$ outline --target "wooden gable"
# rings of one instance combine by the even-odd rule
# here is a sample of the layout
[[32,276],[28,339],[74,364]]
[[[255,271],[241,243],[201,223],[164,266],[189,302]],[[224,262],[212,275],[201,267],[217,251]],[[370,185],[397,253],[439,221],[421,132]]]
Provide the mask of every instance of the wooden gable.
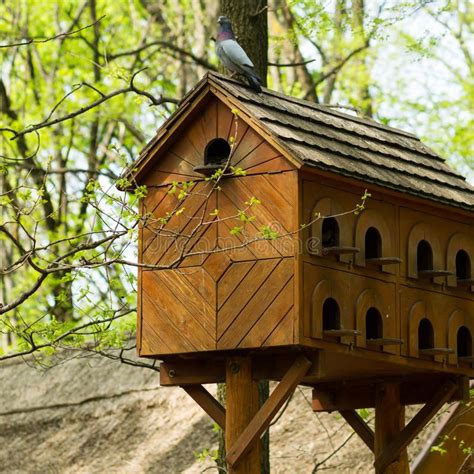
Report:
[[[147,217],[141,226],[139,255],[140,263],[149,267],[140,269],[139,331],[137,335],[141,356],[289,344],[293,343],[295,285],[293,281],[295,262],[295,236],[291,235],[272,241],[244,242],[259,238],[262,226],[272,226],[281,234],[288,234],[297,228],[297,169],[284,156],[259,133],[245,117],[208,91],[188,112],[168,136],[164,135],[147,150],[147,163],[136,175],[138,184],[147,186],[147,195],[142,201],[141,214]],[[218,137],[232,144],[231,165],[244,171],[245,176],[226,178],[219,191],[205,197],[210,184],[196,168],[203,164],[206,146]],[[195,182],[189,196],[181,204],[186,211],[174,217],[163,227],[160,219],[177,207],[176,195],[168,193],[174,182]],[[232,235],[231,229],[240,223],[236,215],[253,196],[262,202],[251,211],[255,219],[246,228],[246,237]],[[219,221],[199,227],[198,222],[203,218],[210,222],[214,209],[219,209]],[[182,252],[192,255],[180,259]]]

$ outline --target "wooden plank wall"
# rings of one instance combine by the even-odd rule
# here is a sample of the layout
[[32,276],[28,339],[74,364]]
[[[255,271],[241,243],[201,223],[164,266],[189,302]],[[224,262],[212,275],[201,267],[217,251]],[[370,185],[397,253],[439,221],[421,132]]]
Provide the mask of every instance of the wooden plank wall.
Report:
[[[291,235],[270,241],[260,240],[262,226],[269,226],[283,236],[297,229],[297,172],[282,156],[240,118],[236,118],[224,104],[213,97],[185,122],[172,143],[160,151],[160,157],[145,179],[149,191],[143,202],[143,219],[140,261],[147,265],[160,265],[163,269],[142,269],[141,274],[141,305],[139,309],[140,332],[138,336],[142,355],[159,355],[227,349],[285,345],[293,343],[295,322],[294,299],[294,283],[296,236]],[[212,184],[192,169],[203,164],[204,150],[208,142],[216,137],[235,140],[231,164],[245,170],[247,176],[224,179],[218,191],[211,192]],[[231,229],[242,224],[237,214],[253,196],[262,201],[246,212],[252,218],[241,235],[232,235]],[[189,197],[180,202],[168,193],[171,182],[195,181]],[[159,219],[181,207],[185,210],[164,225]],[[213,221],[210,212],[219,208],[219,222],[200,226],[201,221]],[[181,258],[190,252],[200,254]],[[166,269],[175,262],[176,268]]]

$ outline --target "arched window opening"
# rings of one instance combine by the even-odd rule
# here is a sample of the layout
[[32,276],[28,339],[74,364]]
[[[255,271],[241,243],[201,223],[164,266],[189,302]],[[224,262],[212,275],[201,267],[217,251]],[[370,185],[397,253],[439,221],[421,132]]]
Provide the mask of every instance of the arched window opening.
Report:
[[324,301],[322,313],[323,319],[323,331],[330,330],[340,329],[340,311],[338,303],[332,298],[328,298]]
[[378,258],[382,257],[382,242],[380,234],[378,230],[374,227],[370,227],[367,231],[365,235],[365,255],[366,259],[373,258]]
[[434,334],[433,327],[431,323],[428,319],[425,318],[420,321],[418,329],[418,349],[429,349],[434,348]]
[[422,240],[418,243],[417,252],[417,271],[433,270],[433,253],[430,244],[426,240]]
[[335,247],[339,246],[339,226],[336,219],[331,217],[332,218],[324,218],[322,225],[322,247]]
[[457,357],[468,357],[472,355],[472,338],[469,329],[462,325],[457,332]]
[[379,339],[383,337],[383,323],[381,315],[379,311],[376,308],[372,307],[367,311],[365,320],[366,326],[366,340],[375,339]]
[[204,165],[219,165],[225,163],[229,157],[231,150],[229,143],[225,139],[217,138],[210,141],[207,145],[204,152]]
[[466,280],[471,278],[471,264],[469,256],[465,250],[459,250],[456,255],[456,275],[457,279]]

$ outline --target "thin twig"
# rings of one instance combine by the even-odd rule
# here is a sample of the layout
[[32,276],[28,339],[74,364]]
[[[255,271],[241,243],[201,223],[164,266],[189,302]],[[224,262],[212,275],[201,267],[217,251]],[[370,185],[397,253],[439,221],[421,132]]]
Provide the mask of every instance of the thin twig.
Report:
[[23,46],[27,45],[36,44],[46,43],[52,41],[56,39],[64,38],[75,34],[89,28],[94,26],[99,23],[103,19],[107,16],[105,14],[96,21],[88,25],[73,31],[69,32],[64,32],[48,38],[42,39],[32,38],[22,42],[6,44],[0,45],[0,48],[6,48]]

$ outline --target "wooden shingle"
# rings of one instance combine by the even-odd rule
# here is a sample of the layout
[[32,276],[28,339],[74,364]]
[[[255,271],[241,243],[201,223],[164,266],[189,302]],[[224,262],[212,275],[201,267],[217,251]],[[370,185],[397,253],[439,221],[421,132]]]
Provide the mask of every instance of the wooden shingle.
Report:
[[266,89],[260,94],[256,94],[240,82],[218,73],[208,73],[185,97],[176,113],[167,120],[155,137],[145,148],[137,161],[123,176],[135,179],[150,162],[155,151],[155,146],[163,137],[209,90],[226,98],[239,110],[247,114],[287,152],[287,157],[291,157],[302,165],[328,171],[415,196],[469,210],[474,210],[474,187],[467,183],[464,177],[449,167],[442,158],[412,134],[378,123],[372,119],[353,116],[340,112],[331,107],[291,97]]

